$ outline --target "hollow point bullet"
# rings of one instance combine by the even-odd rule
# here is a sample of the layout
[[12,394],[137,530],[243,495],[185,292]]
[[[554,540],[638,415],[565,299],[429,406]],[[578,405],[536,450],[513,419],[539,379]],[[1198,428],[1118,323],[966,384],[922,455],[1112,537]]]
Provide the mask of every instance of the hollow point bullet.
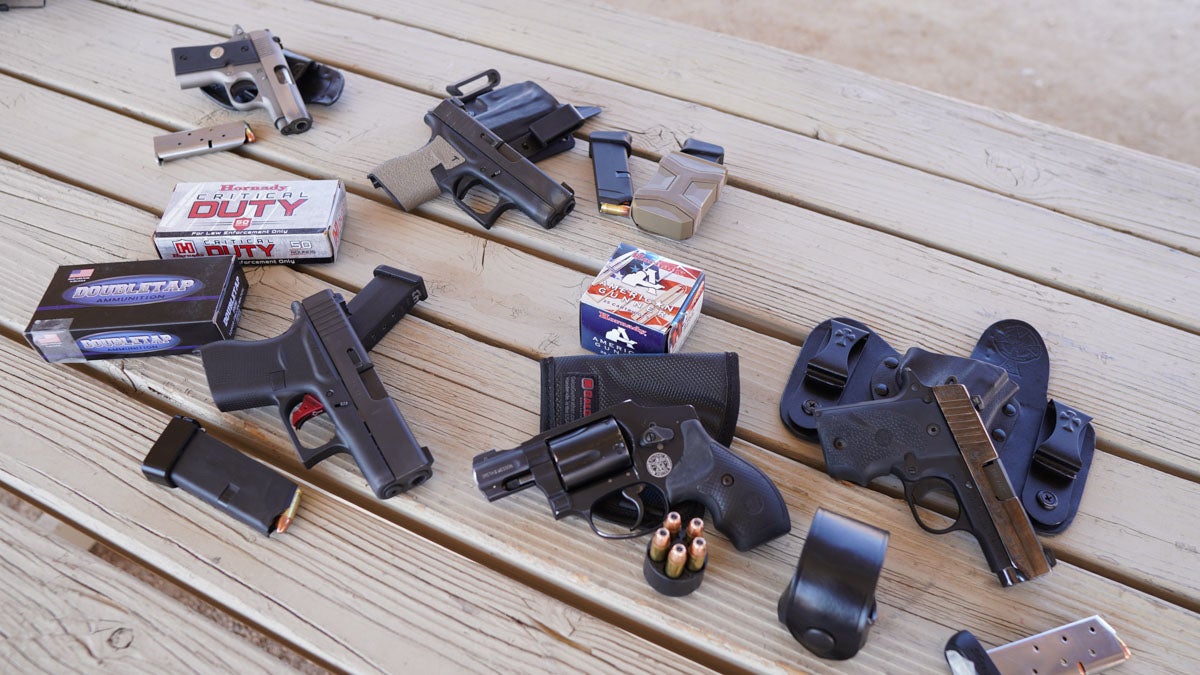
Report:
[[667,514],[663,523],[663,527],[669,531],[672,537],[678,534],[682,527],[682,520],[681,515],[677,512],[672,511]]
[[648,554],[650,559],[655,562],[662,562],[667,556],[667,552],[670,546],[671,534],[666,528],[659,528],[654,534],[652,538]]
[[687,549],[682,543],[676,543],[670,550],[667,559],[664,570],[666,576],[673,579],[681,576],[687,561]]
[[702,519],[698,518],[694,518],[689,521],[686,531],[686,536],[689,541],[694,540],[695,538],[703,536],[704,523]]
[[687,564],[686,566],[689,571],[696,572],[700,571],[705,565],[707,557],[706,540],[702,537],[696,537],[692,541],[688,551]]

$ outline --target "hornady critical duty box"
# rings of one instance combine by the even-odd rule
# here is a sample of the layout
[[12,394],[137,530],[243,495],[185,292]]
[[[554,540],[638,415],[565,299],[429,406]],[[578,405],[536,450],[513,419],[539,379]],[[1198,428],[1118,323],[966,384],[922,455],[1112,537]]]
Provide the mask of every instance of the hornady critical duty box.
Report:
[[232,255],[181,260],[154,260],[75,265],[59,267],[24,333],[31,344],[50,362],[88,360],[188,353],[207,343],[234,336],[247,286],[245,275]]
[[242,264],[284,264],[332,262],[336,256],[346,209],[345,187],[340,180],[296,181],[178,183],[153,237],[158,254],[164,259],[235,255]]
[[627,244],[621,244],[601,272],[585,291],[580,301],[580,326],[581,344],[586,349],[603,354],[646,353],[664,353],[678,351],[700,315],[704,289],[704,273],[699,269],[670,260]]

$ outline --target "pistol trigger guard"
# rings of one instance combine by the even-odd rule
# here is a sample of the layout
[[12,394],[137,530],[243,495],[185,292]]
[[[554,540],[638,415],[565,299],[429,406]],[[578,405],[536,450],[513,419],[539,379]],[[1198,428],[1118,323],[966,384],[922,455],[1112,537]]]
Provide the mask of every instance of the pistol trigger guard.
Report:
[[[904,481],[905,499],[916,522],[924,531],[937,535],[944,534],[955,531],[964,531],[973,532],[966,509],[965,509],[953,483],[941,478],[928,477],[912,482]],[[940,489],[953,495],[958,511],[958,515],[954,522],[943,528],[933,528],[923,520],[917,509],[917,501],[935,489]]]
[[[503,212],[517,205],[500,192],[494,189],[482,179],[474,175],[468,175],[461,178],[455,185],[452,196],[458,206],[486,229],[490,229],[495,223]],[[463,201],[471,189],[480,186],[498,198],[495,206],[486,212],[478,211]]]

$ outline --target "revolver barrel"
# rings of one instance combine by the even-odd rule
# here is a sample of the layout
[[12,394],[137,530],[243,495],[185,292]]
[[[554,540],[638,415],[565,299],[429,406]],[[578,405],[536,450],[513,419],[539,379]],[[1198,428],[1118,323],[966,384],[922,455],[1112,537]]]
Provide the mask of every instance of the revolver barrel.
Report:
[[473,461],[473,471],[476,484],[489,501],[494,501],[533,486],[534,480],[526,454],[521,447],[507,450],[491,450],[475,457]]

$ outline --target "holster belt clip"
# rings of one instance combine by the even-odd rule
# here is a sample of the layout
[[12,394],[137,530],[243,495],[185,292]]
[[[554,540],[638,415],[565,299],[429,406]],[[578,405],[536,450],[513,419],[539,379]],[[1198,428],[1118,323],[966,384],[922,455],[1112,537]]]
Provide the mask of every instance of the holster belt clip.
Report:
[[822,385],[834,389],[839,395],[845,387],[849,376],[849,361],[851,352],[858,343],[866,338],[869,332],[855,328],[834,319],[831,323],[831,333],[828,341],[808,363],[805,376],[805,384]]
[[1081,432],[1091,420],[1091,417],[1057,401],[1051,401],[1054,416],[1053,429],[1049,437],[1037,447],[1033,459],[1036,466],[1052,473],[1068,481],[1074,480],[1082,468],[1080,450]]

